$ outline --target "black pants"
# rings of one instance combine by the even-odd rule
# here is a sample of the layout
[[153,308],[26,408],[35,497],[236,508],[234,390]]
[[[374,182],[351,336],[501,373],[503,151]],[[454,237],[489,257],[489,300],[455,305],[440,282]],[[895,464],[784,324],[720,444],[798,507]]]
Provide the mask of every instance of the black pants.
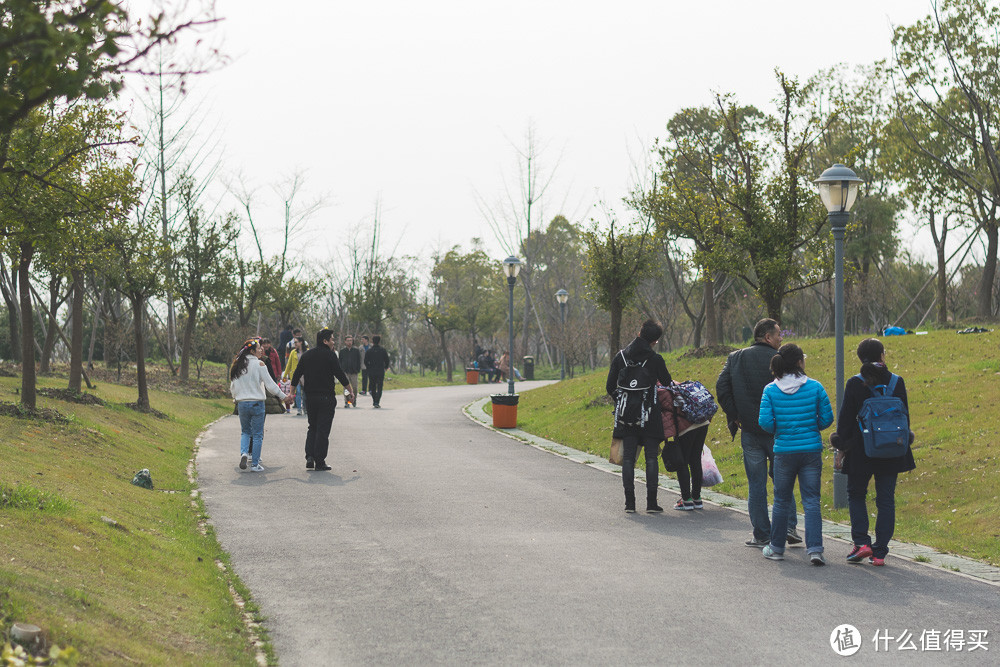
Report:
[[701,460],[703,448],[708,429],[707,427],[701,427],[689,431],[678,437],[677,442],[681,452],[683,463],[677,471],[677,477],[680,488],[682,499],[687,500],[694,498],[700,499],[702,484],[702,472]]
[[[368,391],[369,381],[369,377],[367,372],[364,368],[361,371],[361,383],[360,392],[364,393]],[[357,392],[358,390],[356,387],[355,389]]]
[[622,477],[626,503],[634,506],[635,498],[635,491],[634,468],[640,444],[643,448],[646,465],[647,500],[655,501],[657,492],[659,471],[658,460],[658,450],[659,438],[639,435],[630,435],[623,438],[623,452]]
[[307,459],[311,457],[318,463],[324,463],[329,449],[329,436],[333,422],[336,404],[336,396],[329,394],[319,394],[315,392],[308,392],[306,396],[308,427],[305,444],[305,455]]
[[369,392],[372,398],[374,405],[379,405],[382,394],[385,375],[372,373],[368,379],[369,388]]

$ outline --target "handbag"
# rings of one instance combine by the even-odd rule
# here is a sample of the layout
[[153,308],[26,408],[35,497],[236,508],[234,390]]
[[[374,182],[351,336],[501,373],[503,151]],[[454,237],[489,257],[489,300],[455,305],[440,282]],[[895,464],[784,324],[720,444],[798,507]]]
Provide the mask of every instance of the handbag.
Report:
[[665,470],[668,472],[677,472],[684,464],[682,451],[675,438],[665,443],[662,453],[662,459],[664,463]]
[[610,451],[609,462],[616,465],[621,465],[623,461],[623,440],[620,438],[613,438]]

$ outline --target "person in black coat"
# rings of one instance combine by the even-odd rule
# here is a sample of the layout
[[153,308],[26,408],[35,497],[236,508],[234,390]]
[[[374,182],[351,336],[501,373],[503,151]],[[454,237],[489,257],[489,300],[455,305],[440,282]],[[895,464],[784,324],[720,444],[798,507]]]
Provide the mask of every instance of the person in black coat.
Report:
[[332,330],[324,328],[317,335],[317,345],[303,354],[299,359],[291,380],[292,388],[299,387],[299,380],[303,380],[306,393],[308,428],[305,443],[306,468],[318,471],[328,471],[332,468],[325,463],[329,445],[329,437],[337,403],[336,381],[340,382],[348,392],[351,403],[356,400],[354,388],[341,368],[335,349],[335,341]]
[[[873,386],[888,385],[892,375],[886,366],[884,345],[878,339],[870,338],[862,341],[857,348],[857,354],[862,363],[860,374],[849,379],[846,384],[837,422],[836,432],[831,435],[831,442],[837,450],[835,465],[840,462],[841,468],[848,476],[848,498],[853,547],[847,558],[848,562],[857,563],[867,558],[875,565],[884,565],[895,526],[895,490],[898,474],[916,469],[911,447],[900,457],[887,459],[871,458],[867,456],[857,417],[864,401],[874,395]],[[866,503],[868,483],[874,477],[875,483],[877,513],[874,544],[869,534],[869,516]],[[892,395],[900,398],[908,410],[908,400],[904,380],[899,377]],[[912,445],[913,435],[911,430],[910,441]]]
[[372,340],[372,346],[364,353],[364,365],[367,369],[369,389],[373,402],[373,408],[381,408],[380,403],[386,371],[392,369],[388,353],[380,344],[381,340],[381,335],[373,335]]
[[[625,512],[635,513],[635,492],[634,469],[639,447],[643,448],[646,464],[647,512],[661,512],[662,508],[657,505],[657,495],[659,471],[658,460],[658,444],[665,440],[660,405],[654,400],[653,412],[643,427],[632,427],[615,424],[613,437],[622,439],[623,449],[622,478],[626,503]],[[632,364],[646,363],[646,367],[660,384],[668,385],[673,381],[661,355],[657,354],[652,348],[662,335],[662,327],[651,319],[643,324],[637,337],[623,350],[612,359],[606,383],[606,392],[616,399],[619,373],[626,365],[625,359]]]

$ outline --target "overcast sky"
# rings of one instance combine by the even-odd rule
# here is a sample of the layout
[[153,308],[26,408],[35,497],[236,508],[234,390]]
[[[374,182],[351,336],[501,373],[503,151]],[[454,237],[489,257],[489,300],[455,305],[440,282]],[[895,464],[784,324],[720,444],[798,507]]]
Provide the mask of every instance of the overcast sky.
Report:
[[700,2],[648,1],[415,1],[347,2],[324,0],[217,0],[218,14],[225,19],[213,35],[232,60],[228,66],[191,82],[191,102],[204,98],[212,118],[218,120],[225,174],[241,173],[260,189],[261,217],[276,226],[282,213],[269,189],[297,170],[306,174],[306,198],[327,195],[330,205],[316,214],[301,246],[313,260],[328,257],[338,243],[369,227],[378,201],[381,205],[383,251],[424,254],[481,236],[492,255],[506,256],[477,204],[477,194],[491,205],[518,182],[516,146],[522,148],[530,125],[542,150],[538,166],[552,179],[541,214],[545,223],[559,212],[576,221],[589,221],[598,199],[618,209],[633,180],[634,169],[671,116],[682,107],[710,103],[713,91],[735,93],[741,101],[766,106],[775,94],[774,67],[803,78],[839,62],[859,64],[891,56],[891,26],[912,23],[929,12],[930,0],[841,0],[837,2],[706,0]]

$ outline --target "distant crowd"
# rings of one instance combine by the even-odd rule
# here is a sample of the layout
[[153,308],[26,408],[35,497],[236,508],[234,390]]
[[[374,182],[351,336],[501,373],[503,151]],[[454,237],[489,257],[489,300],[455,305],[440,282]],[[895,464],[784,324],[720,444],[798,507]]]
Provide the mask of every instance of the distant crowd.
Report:
[[[765,559],[783,560],[787,546],[804,543],[811,564],[825,566],[820,497],[823,443],[821,432],[835,423],[831,403],[824,386],[806,375],[806,355],[800,345],[782,342],[782,330],[774,319],[763,319],[754,327],[752,345],[730,354],[715,384],[718,406],[699,382],[675,383],[662,357],[653,350],[663,331],[652,319],[644,323],[636,338],[612,359],[605,388],[615,401],[613,436],[620,445],[626,513],[636,512],[634,466],[641,447],[646,460],[647,512],[663,512],[657,501],[660,455],[669,470],[676,469],[681,495],[673,509],[683,511],[702,510],[703,447],[711,417],[720,406],[733,436],[739,431],[748,487],[748,507],[753,534],[744,544],[762,549]],[[831,443],[835,451],[834,467],[847,474],[847,490],[853,545],[846,562],[884,566],[895,525],[895,490],[898,474],[915,469],[906,389],[903,378],[889,371],[882,341],[870,337],[858,344],[859,373],[847,380]],[[873,478],[877,513],[874,541],[870,534],[866,495]],[[804,539],[797,530],[797,506],[793,491],[797,479],[805,518]],[[773,479],[774,503],[769,516],[767,500],[767,478]]]

